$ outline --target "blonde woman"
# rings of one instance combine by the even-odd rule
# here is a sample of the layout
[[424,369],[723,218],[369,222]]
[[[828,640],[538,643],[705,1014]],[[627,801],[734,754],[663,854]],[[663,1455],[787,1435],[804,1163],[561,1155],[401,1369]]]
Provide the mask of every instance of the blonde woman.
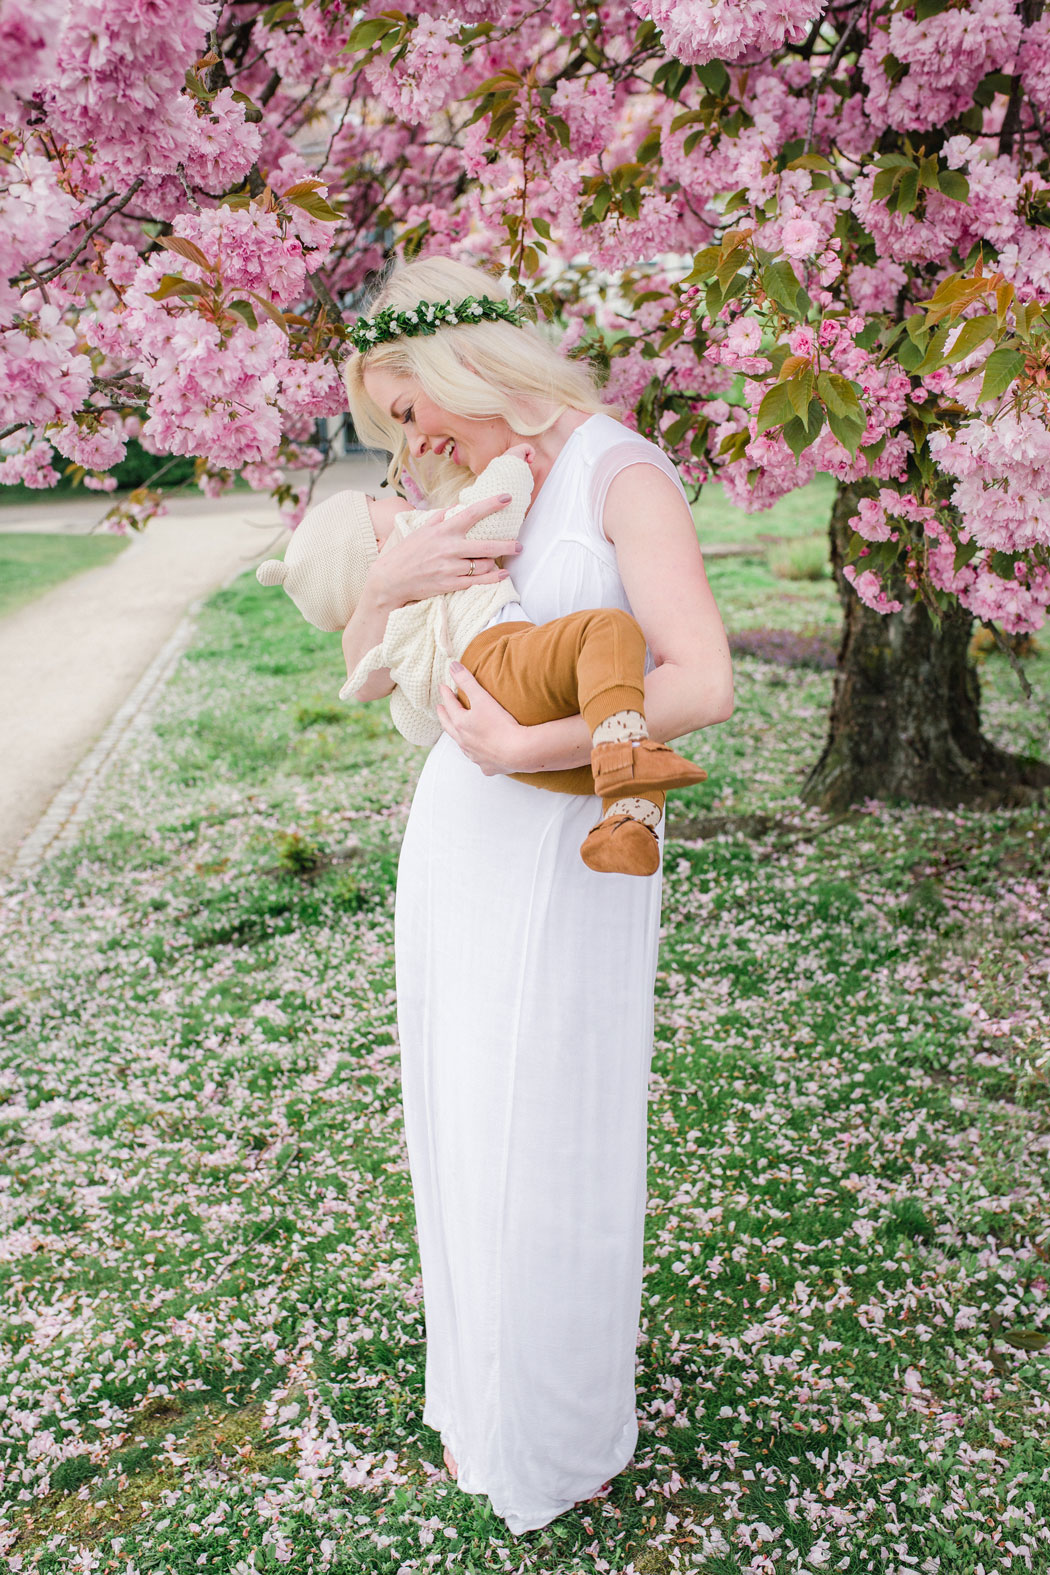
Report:
[[[424,1422],[442,1435],[447,1466],[465,1492],[484,1494],[515,1535],[538,1528],[604,1488],[629,1462],[636,1444],[635,1351],[640,1311],[646,1184],[646,1116],[662,878],[595,874],[580,861],[579,846],[602,806],[596,798],[549,793],[513,779],[511,772],[589,770],[591,736],[582,716],[524,728],[462,669],[439,711],[444,733],[425,760],[410,810],[397,874],[395,949],[405,1122],[421,1259],[427,1341]],[[354,333],[346,380],[352,417],[365,440],[391,451],[390,481],[409,475],[430,503],[446,504],[497,454],[528,437],[537,485],[518,542],[468,542],[465,533],[493,502],[414,533],[380,553],[342,642],[349,672],[380,637],[392,607],[510,574],[527,615],[537,623],[598,605],[633,611],[647,638],[645,713],[650,735],[663,743],[729,717],[734,702],[727,639],[707,581],[686,496],[670,460],[605,408],[586,368],[561,356],[538,326],[520,319],[492,277],[451,259],[431,258],[396,267]],[[378,672],[361,699],[390,692],[389,674]]]

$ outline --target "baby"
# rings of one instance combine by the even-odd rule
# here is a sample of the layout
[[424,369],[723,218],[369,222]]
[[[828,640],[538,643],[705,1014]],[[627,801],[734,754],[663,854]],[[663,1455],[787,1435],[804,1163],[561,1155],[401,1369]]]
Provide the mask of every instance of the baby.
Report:
[[[580,847],[583,862],[598,872],[651,875],[660,867],[658,831],[666,791],[705,781],[707,772],[648,736],[644,715],[645,638],[635,619],[621,609],[591,608],[537,626],[525,616],[510,579],[441,594],[395,609],[387,619],[383,641],[365,655],[340,689],[340,699],[352,698],[376,669],[388,669],[394,682],[390,706],[393,723],[408,741],[429,747],[442,735],[436,712],[443,684],[454,688],[449,665],[457,659],[504,708],[526,727],[582,713],[592,734],[591,769],[514,774],[516,779],[549,790],[601,796],[604,814]],[[375,500],[360,492],[343,491],[311,509],[295,531],[283,561],[267,559],[256,571],[261,584],[282,584],[309,622],[332,633],[344,629],[357,606],[368,570],[388,542],[427,525],[438,511],[407,509],[401,499]],[[518,536],[532,494],[531,449],[522,443],[497,456],[461,494],[450,515],[479,500],[509,495],[511,503],[478,522],[467,533],[469,540],[499,540]],[[505,608],[521,614],[507,621]]]

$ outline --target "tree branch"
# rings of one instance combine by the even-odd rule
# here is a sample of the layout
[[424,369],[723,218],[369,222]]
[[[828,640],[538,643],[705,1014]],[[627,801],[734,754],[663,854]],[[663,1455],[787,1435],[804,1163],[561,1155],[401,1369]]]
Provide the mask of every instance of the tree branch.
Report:
[[808,152],[812,141],[819,95],[839,63],[850,39],[856,29],[859,18],[865,8],[866,0],[860,0],[859,4],[855,6],[839,39],[832,51],[822,73],[811,89],[810,109],[804,145],[804,151]]
[[[117,204],[106,213],[87,231],[74,251],[65,259],[37,277],[37,284],[44,284],[54,278],[66,268],[81,254],[92,238],[117,213],[123,210],[144,183],[145,177],[140,175],[133,183]],[[15,282],[23,282],[32,275],[30,271],[19,276]]]

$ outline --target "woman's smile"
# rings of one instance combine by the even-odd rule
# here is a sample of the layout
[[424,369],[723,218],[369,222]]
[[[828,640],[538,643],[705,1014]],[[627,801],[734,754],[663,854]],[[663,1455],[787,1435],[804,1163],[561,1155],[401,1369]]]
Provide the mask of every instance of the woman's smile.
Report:
[[498,454],[503,452],[517,437],[503,418],[463,416],[444,409],[426,394],[417,380],[379,368],[368,368],[364,374],[364,384],[369,396],[380,409],[384,409],[403,428],[407,450],[417,459],[428,453],[450,458],[454,464],[477,474]]

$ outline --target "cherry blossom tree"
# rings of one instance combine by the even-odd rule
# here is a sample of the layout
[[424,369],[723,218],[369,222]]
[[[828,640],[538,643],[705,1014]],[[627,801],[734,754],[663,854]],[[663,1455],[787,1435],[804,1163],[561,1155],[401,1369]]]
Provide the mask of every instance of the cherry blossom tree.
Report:
[[574,4],[476,0],[414,12],[328,0],[1,0],[0,383],[4,393],[0,480],[48,488],[63,471],[104,492],[131,436],[158,458],[155,481],[114,505],[113,524],[139,526],[163,504],[164,471],[172,456],[193,455],[204,490],[219,493],[238,475],[274,495],[293,524],[310,494],[293,476],[316,471],[315,418],[344,410],[339,365],[365,283],[389,254],[443,251],[509,271],[523,299],[564,328],[570,348],[606,368],[608,397],[673,455],[692,484],[718,478],[734,504],[758,511],[823,471],[838,479],[831,551],[846,616],[828,744],[806,791],[829,807],[885,793],[936,802],[1021,800],[1050,778],[1045,768],[1006,756],[983,739],[966,644],[975,617],[1004,637],[1042,628],[1050,601],[1050,425],[1046,415],[1050,335],[1050,23],[1039,0],[876,0]]

